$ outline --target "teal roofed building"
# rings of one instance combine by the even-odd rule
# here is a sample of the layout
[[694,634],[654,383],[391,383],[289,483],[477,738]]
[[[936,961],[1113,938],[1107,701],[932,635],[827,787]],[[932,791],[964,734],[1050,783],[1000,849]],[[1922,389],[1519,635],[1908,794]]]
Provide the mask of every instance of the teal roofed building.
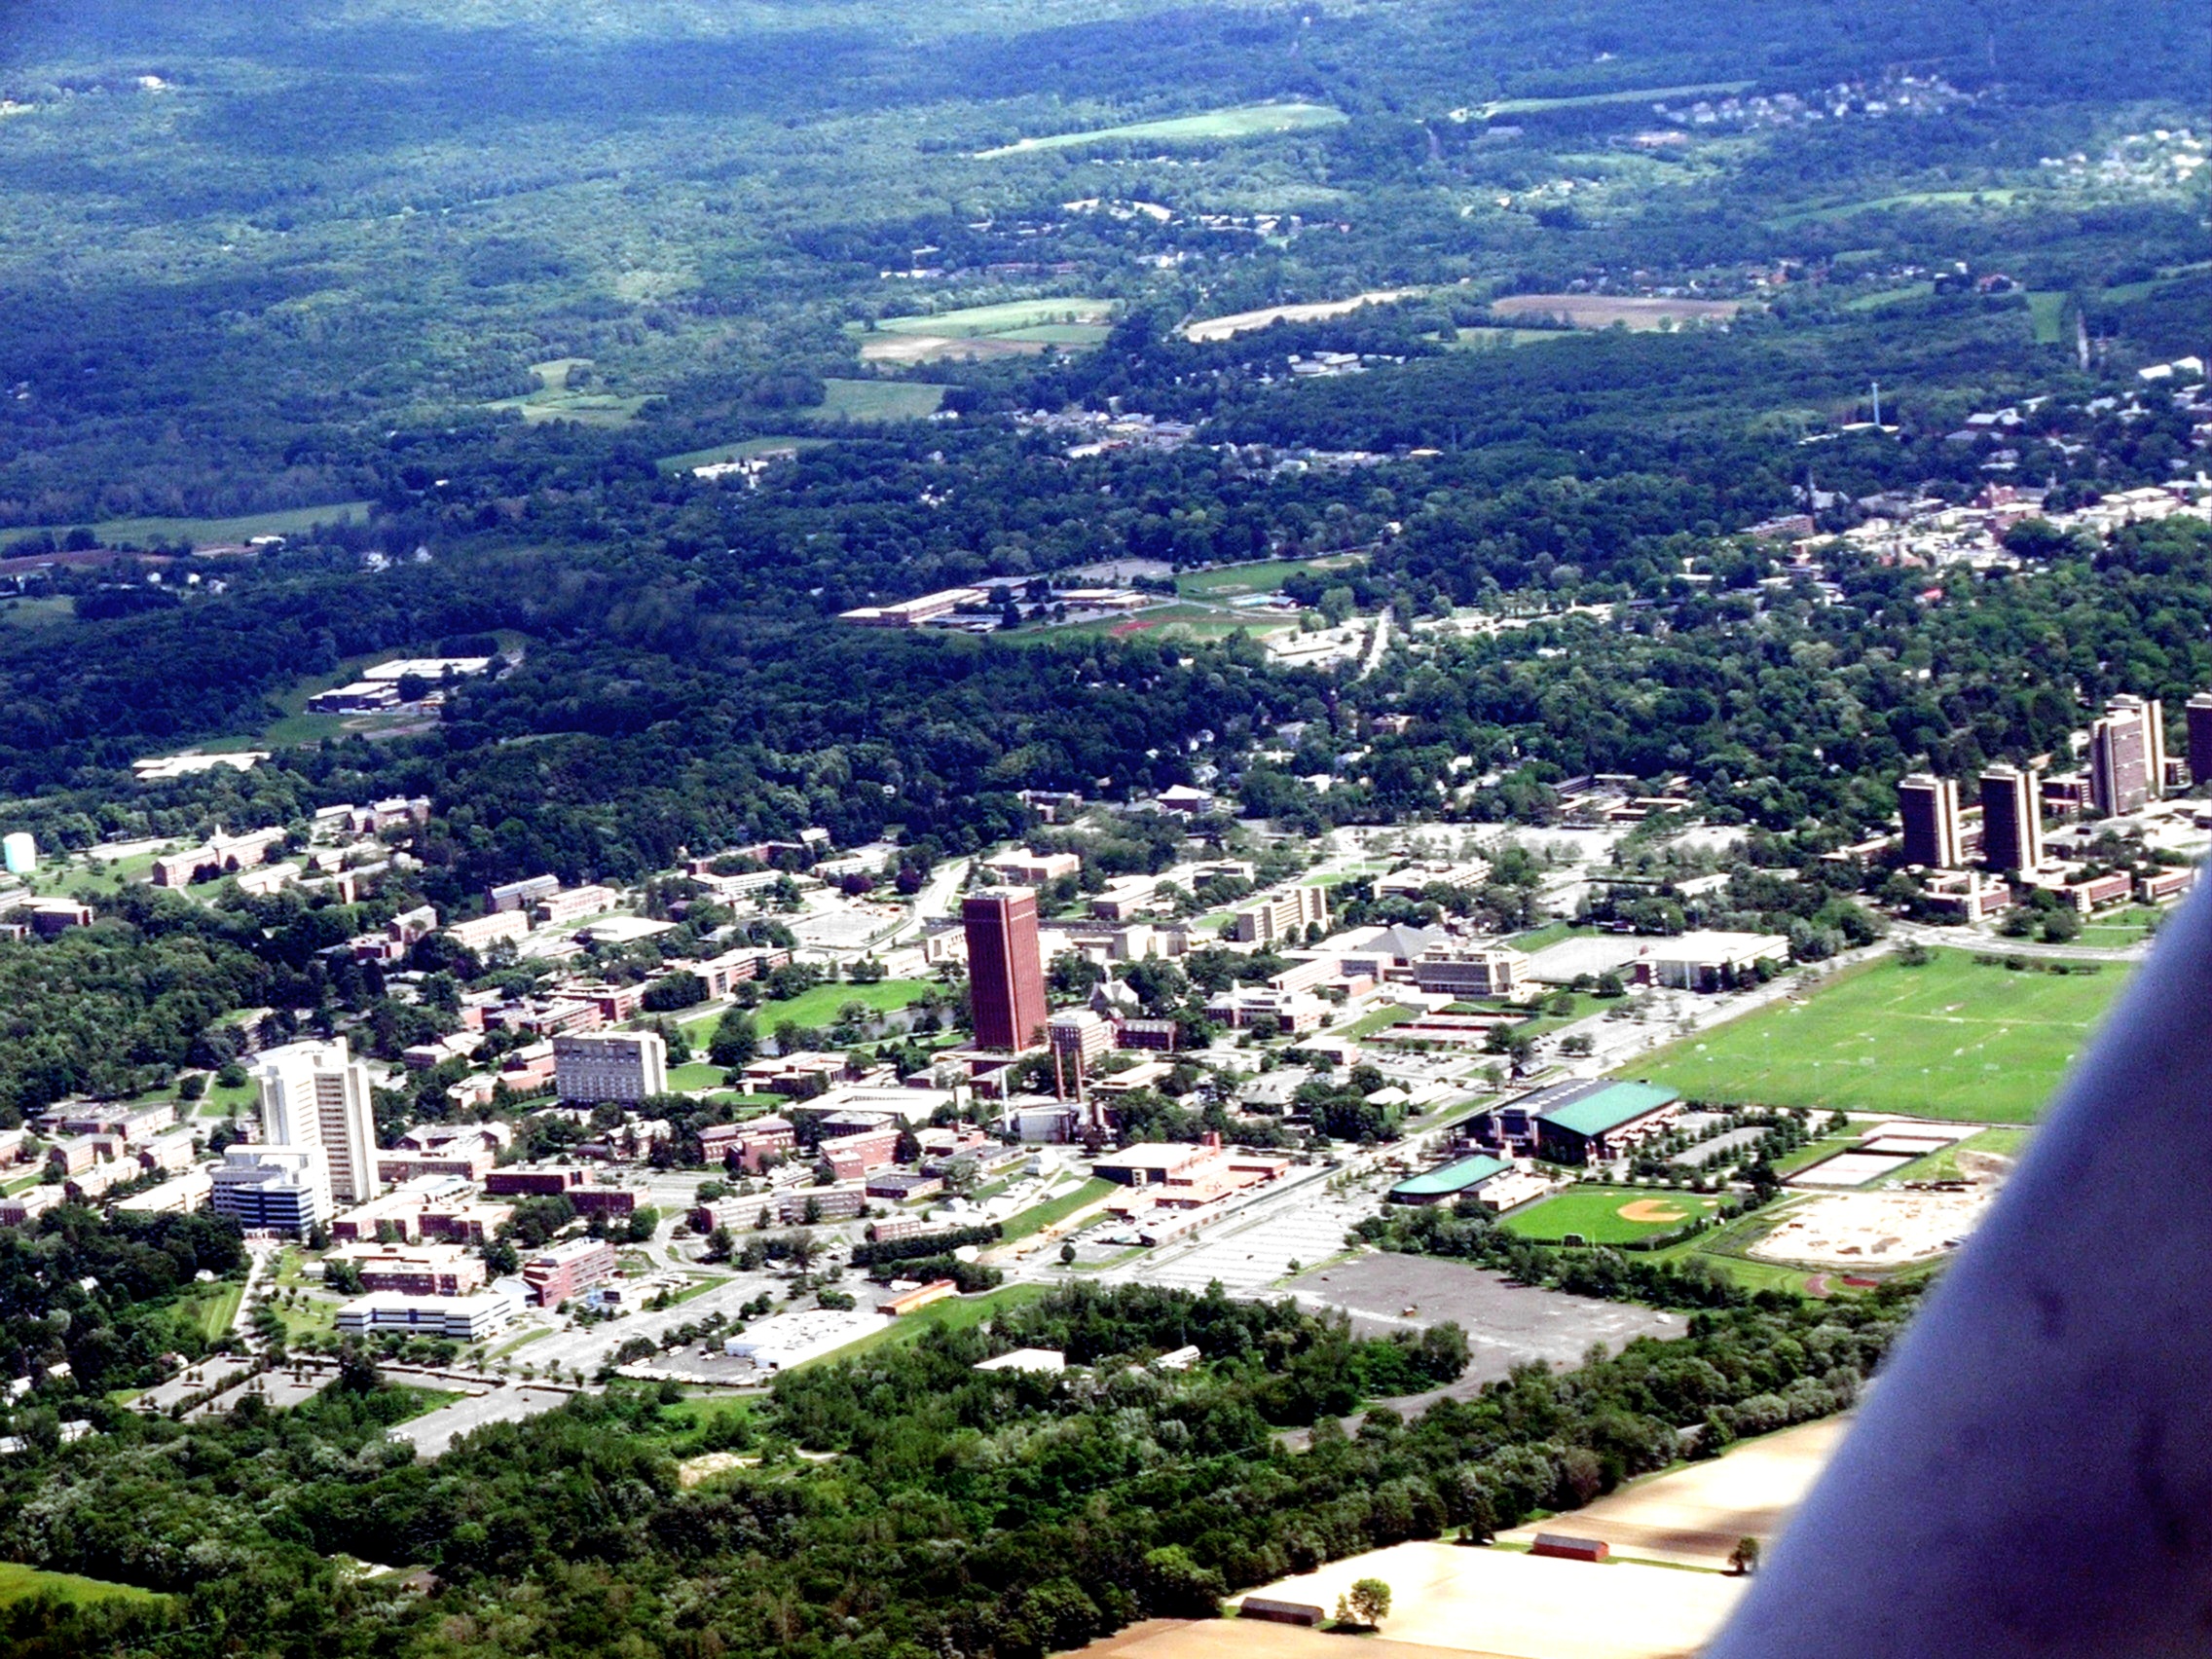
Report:
[[1676,1091],[1648,1084],[1601,1079],[1563,1084],[1527,1094],[1478,1115],[1469,1122],[1469,1130],[1480,1144],[1501,1152],[1533,1156],[1551,1162],[1576,1165],[1606,1161],[1666,1128],[1679,1113],[1682,1103]]
[[1400,1182],[1389,1191],[1388,1201],[1399,1204],[1421,1205],[1452,1201],[1477,1193],[1484,1185],[1512,1168],[1507,1161],[1485,1154],[1465,1158]]

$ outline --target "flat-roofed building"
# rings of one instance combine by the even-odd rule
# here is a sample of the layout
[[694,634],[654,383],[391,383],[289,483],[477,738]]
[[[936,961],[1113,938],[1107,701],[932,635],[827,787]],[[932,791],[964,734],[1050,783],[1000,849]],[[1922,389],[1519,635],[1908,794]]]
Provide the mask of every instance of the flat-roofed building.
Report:
[[2212,786],[2212,690],[2191,696],[2186,706],[2187,756],[2193,783],[2200,790]]
[[1035,853],[1026,848],[1015,848],[983,861],[982,867],[1003,883],[1017,886],[1042,887],[1057,880],[1078,875],[1081,869],[1081,857],[1074,853]]
[[2138,810],[2161,793],[2165,774],[2162,708],[2158,701],[2123,695],[2111,698],[2104,716],[2091,726],[2089,781],[2092,806],[2098,817],[2114,817]]
[[552,1244],[523,1262],[521,1275],[538,1306],[551,1307],[573,1299],[613,1275],[617,1262],[612,1247],[603,1240],[584,1238]]
[[410,1295],[453,1297],[465,1296],[485,1285],[488,1269],[479,1254],[457,1246],[425,1245],[410,1248],[376,1246],[343,1248],[333,1253],[355,1264],[365,1290],[398,1292]]
[[1478,1113],[1468,1120],[1468,1131],[1479,1145],[1569,1165],[1605,1161],[1666,1129],[1681,1112],[1681,1101],[1676,1091],[1652,1085],[1600,1079],[1551,1086]]
[[236,1221],[244,1232],[268,1231],[301,1238],[331,1216],[332,1206],[326,1159],[321,1146],[258,1145],[230,1147],[223,1163],[214,1169],[207,1207]]
[[375,1157],[373,1104],[366,1065],[350,1056],[345,1039],[301,1043],[266,1051],[252,1069],[260,1093],[260,1114],[264,1140],[274,1144],[319,1146],[325,1154],[331,1200],[343,1204],[365,1202],[383,1190]]
[[1642,962],[1652,981],[1669,988],[1707,992],[1731,988],[1747,975],[1755,974],[1759,963],[1788,963],[1790,943],[1785,936],[1736,932],[1699,931],[1653,940]]
[[1979,778],[1984,861],[1990,869],[2007,874],[2037,869],[2045,860],[2040,796],[2036,780],[2030,773],[2009,765],[1994,765],[1984,769]]
[[1309,928],[1326,925],[1328,916],[1326,889],[1316,885],[1294,885],[1235,913],[1231,934],[1239,942],[1267,944],[1302,942]]
[[444,931],[453,941],[471,951],[482,952],[502,941],[515,942],[527,938],[532,928],[527,908],[510,908],[448,923]]
[[665,1040],[655,1031],[600,1031],[557,1036],[553,1040],[557,1090],[562,1100],[592,1104],[607,1102],[634,1103],[668,1091]]
[[429,1336],[461,1343],[478,1343],[505,1329],[520,1312],[514,1297],[495,1288],[464,1297],[424,1296],[392,1291],[373,1292],[345,1303],[336,1313],[336,1327],[341,1333],[370,1335],[387,1332]]
[[1508,946],[1476,947],[1459,945],[1433,946],[1413,962],[1413,981],[1423,992],[1484,998],[1511,997],[1531,981],[1528,978],[1529,958],[1521,952]]
[[539,902],[560,890],[559,878],[550,874],[543,874],[495,886],[487,891],[486,907],[490,912],[527,911]]
[[1956,782],[1923,773],[1906,776],[1897,786],[1903,829],[1902,853],[1904,864],[1932,868],[1956,868],[1964,863],[1962,821]]
[[1036,895],[1032,890],[1017,887],[987,890],[969,895],[963,902],[963,923],[968,951],[973,1026],[977,1048],[1019,1053],[1041,1043],[1049,1012],[1039,946]]

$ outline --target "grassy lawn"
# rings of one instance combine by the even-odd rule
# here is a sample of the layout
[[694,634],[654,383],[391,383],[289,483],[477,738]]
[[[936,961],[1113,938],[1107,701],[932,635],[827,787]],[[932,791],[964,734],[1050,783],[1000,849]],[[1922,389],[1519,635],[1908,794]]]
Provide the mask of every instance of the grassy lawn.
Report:
[[1071,1193],[1018,1212],[1004,1223],[1003,1234],[1007,1242],[1023,1238],[1056,1224],[1079,1210],[1107,1197],[1115,1190],[1116,1183],[1095,1176]]
[[2137,943],[2156,930],[2166,913],[2158,907],[2138,905],[2101,914],[2083,923],[2077,942],[2083,945],[2103,948],[2124,948]]
[[793,1371],[857,1358],[888,1345],[912,1343],[933,1330],[966,1330],[981,1324],[997,1313],[1039,1300],[1050,1292],[1047,1286],[1035,1284],[1011,1284],[975,1298],[951,1297],[897,1318],[891,1326],[871,1333],[839,1349],[803,1362]]
[[1933,281],[1915,281],[1897,287],[1858,296],[1845,302],[1843,309],[1850,312],[1865,312],[1881,309],[1895,304],[1931,297],[1935,291]]
[[221,1282],[203,1288],[184,1306],[185,1315],[206,1340],[213,1342],[230,1333],[244,1293],[243,1282]]
[[1937,191],[1901,193],[1882,198],[1796,211],[1767,221],[1773,228],[1784,229],[1826,218],[1842,217],[1868,211],[1912,207],[1983,205],[2009,207],[2020,193],[2010,189],[1996,188],[1979,191]]
[[655,464],[664,473],[685,472],[699,466],[753,459],[762,454],[784,450],[819,448],[834,441],[817,436],[764,436],[738,441],[682,454],[658,458]]
[[1595,1245],[1624,1243],[1674,1231],[1691,1219],[1717,1211],[1722,1200],[1716,1197],[1671,1191],[1591,1186],[1573,1188],[1507,1216],[1501,1225],[1515,1235],[1531,1239],[1555,1241],[1572,1234]]
[[2037,290],[2028,292],[2027,297],[2034,340],[2037,345],[2057,346],[2063,343],[2063,314],[2067,294],[2058,290]]
[[1987,1153],[2015,1159],[2024,1151],[2032,1130],[2024,1127],[1985,1129],[1953,1146],[1899,1166],[1890,1178],[1918,1181],[1956,1180],[1962,1176],[1958,1155],[1962,1151]]
[[75,615],[75,599],[69,596],[16,599],[0,606],[0,623],[26,628],[36,628],[73,620]]
[[1185,597],[1206,600],[1221,600],[1275,592],[1292,575],[1306,574],[1324,575],[1365,562],[1357,557],[1349,560],[1272,560],[1227,566],[1181,575],[1177,580],[1177,592]]
[[706,1062],[692,1062],[669,1068],[667,1082],[671,1091],[685,1092],[716,1088],[721,1085],[725,1075],[725,1069]]
[[322,1336],[334,1333],[338,1303],[326,1297],[311,1293],[304,1294],[295,1302],[279,1298],[272,1304],[283,1328],[287,1342],[294,1342],[304,1336]]
[[72,1604],[85,1604],[103,1601],[120,1600],[149,1603],[166,1600],[157,1594],[132,1586],[69,1573],[50,1571],[13,1563],[0,1563],[0,1606],[40,1595],[53,1596]]
[[807,1027],[830,1024],[844,1006],[858,1002],[874,1014],[905,1009],[931,988],[932,981],[919,979],[888,979],[870,984],[840,983],[816,986],[790,1000],[764,1002],[755,1013],[756,1023],[764,1034],[787,1020]]
[[1377,1010],[1333,1033],[1356,1040],[1413,1018],[1419,1011],[1392,1004]]
[[2017,972],[1977,963],[1968,953],[1945,950],[1918,969],[1890,958],[1836,977],[1802,1005],[1775,1004],[1635,1062],[1634,1075],[1677,1088],[1691,1098],[1714,1102],[1899,1111],[1939,1119],[1999,1124],[2033,1122],[2126,977],[2116,965],[2095,976]]
[[539,1328],[528,1332],[490,1351],[486,1357],[488,1362],[493,1362],[512,1354],[517,1350],[554,1334],[550,1328]]
[[809,422],[845,420],[860,423],[882,423],[925,418],[940,409],[947,387],[934,384],[882,380],[826,379],[826,395],[823,404],[799,414]]
[[1064,627],[1026,628],[1012,638],[1027,642],[1049,642],[1069,638],[1097,637],[1122,638],[1158,631],[1168,637],[1220,641],[1242,631],[1256,638],[1296,626],[1290,616],[1260,614],[1243,615],[1228,613],[1201,604],[1170,605],[1122,619],[1102,619]]
[[1347,118],[1335,107],[1300,102],[1238,106],[1191,116],[1144,122],[1070,133],[1028,138],[978,153],[977,159],[995,159],[1032,152],[1124,140],[1166,143],[1223,141],[1342,125]]
[[1514,948],[1527,953],[1531,953],[1570,938],[1596,937],[1600,930],[1559,920],[1512,937],[1507,942]]
[[687,1396],[676,1404],[660,1407],[661,1418],[668,1426],[680,1432],[698,1430],[728,1418],[751,1416],[756,1401],[749,1396],[726,1394],[696,1394]]

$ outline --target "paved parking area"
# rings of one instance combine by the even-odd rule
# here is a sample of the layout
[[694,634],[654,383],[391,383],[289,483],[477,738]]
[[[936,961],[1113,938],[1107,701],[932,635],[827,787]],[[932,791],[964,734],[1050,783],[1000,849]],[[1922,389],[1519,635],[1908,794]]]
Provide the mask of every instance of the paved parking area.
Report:
[[139,1410],[157,1413],[165,1413],[188,1398],[224,1385],[251,1369],[252,1360],[238,1356],[217,1356],[189,1367],[170,1380],[144,1391],[134,1403]]
[[1303,1189],[1288,1202],[1265,1204],[1250,1221],[1231,1221],[1192,1243],[1166,1245],[1126,1269],[1109,1272],[1109,1278],[1203,1292],[1216,1279],[1232,1294],[1252,1295],[1266,1291],[1293,1271],[1292,1263],[1307,1267],[1343,1253],[1348,1227],[1374,1209],[1373,1196],[1361,1192],[1346,1197],[1329,1195],[1318,1181]]
[[1338,1308],[1351,1314],[1355,1331],[1370,1336],[1421,1328],[1448,1320],[1456,1321],[1468,1336],[1472,1357],[1466,1374],[1452,1388],[1419,1399],[1472,1394],[1483,1382],[1503,1379],[1514,1365],[1542,1359],[1564,1369],[1578,1366],[1592,1344],[1616,1349],[1637,1336],[1677,1337],[1687,1331],[1687,1318],[1630,1304],[1609,1302],[1515,1284],[1501,1274],[1438,1258],[1376,1252],[1300,1276],[1289,1288],[1306,1306]]
[[439,1456],[459,1438],[489,1423],[519,1420],[556,1408],[571,1396],[571,1391],[521,1384],[494,1389],[454,1402],[392,1429],[392,1437],[410,1442],[424,1458]]

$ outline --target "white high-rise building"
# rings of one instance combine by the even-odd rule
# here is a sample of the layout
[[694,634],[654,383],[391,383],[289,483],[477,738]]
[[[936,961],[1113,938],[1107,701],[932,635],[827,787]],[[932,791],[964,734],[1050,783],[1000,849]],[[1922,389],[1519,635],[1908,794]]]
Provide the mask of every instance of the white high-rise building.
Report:
[[38,866],[35,838],[28,832],[17,830],[0,837],[0,860],[8,873],[18,875],[33,874]]
[[326,1161],[331,1197],[339,1203],[349,1205],[366,1202],[383,1191],[377,1175],[372,1094],[366,1065],[350,1056],[344,1038],[326,1042],[302,1042],[272,1050],[261,1055],[253,1073],[259,1086],[262,1129],[265,1142],[282,1146],[320,1147]]

